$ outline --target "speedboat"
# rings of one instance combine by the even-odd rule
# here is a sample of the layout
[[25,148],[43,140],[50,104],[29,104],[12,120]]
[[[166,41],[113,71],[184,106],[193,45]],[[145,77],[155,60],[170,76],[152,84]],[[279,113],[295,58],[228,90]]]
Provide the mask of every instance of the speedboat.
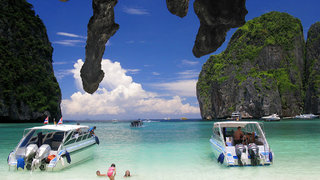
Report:
[[[218,122],[214,123],[213,128],[213,133],[210,139],[210,143],[212,147],[214,155],[217,159],[218,163],[224,164],[229,167],[238,166],[256,166],[271,165],[273,161],[273,154],[267,141],[264,133],[259,123],[251,121],[250,122],[242,121],[231,121],[227,122]],[[241,128],[244,134],[242,142],[236,144],[233,136],[238,127],[242,127]]]
[[143,125],[143,121],[141,120],[134,120],[136,121],[132,121],[130,124],[130,127],[141,127]]
[[302,114],[295,116],[295,118],[300,119],[311,119],[319,117],[319,115],[309,114],[303,114],[301,115]]
[[266,121],[280,121],[280,117],[276,114],[272,114],[272,115],[262,117],[262,119],[264,119]]
[[231,120],[238,121],[242,119],[241,113],[238,111],[234,111],[236,112],[233,112],[231,116]]
[[43,126],[25,129],[24,134],[22,138],[14,150],[8,155],[8,164],[10,169],[12,168],[16,169],[20,168],[30,170],[52,171],[59,170],[88,159],[93,156],[93,150],[96,144],[99,144],[99,138],[90,132],[88,126],[78,125],[45,125]]

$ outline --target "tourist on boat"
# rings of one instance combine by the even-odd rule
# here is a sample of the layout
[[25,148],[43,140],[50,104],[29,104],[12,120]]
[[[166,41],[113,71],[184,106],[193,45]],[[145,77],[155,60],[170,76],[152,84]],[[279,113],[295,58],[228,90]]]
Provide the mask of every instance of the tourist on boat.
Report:
[[94,130],[96,129],[96,126],[93,127],[89,129],[90,134],[95,136]]
[[115,164],[111,164],[111,165],[108,170],[107,175],[108,176],[110,180],[114,180],[116,173],[116,171]]
[[234,132],[234,143],[237,144],[241,144],[242,143],[242,139],[244,135],[245,134],[241,131],[241,127],[240,126],[236,129],[238,130]]
[[127,170],[126,169],[124,177],[131,177],[130,172],[131,171]]
[[43,137],[42,132],[39,132],[37,135],[38,139],[37,144],[39,148],[43,143],[42,144],[43,140]]
[[251,143],[255,143],[255,132],[251,132],[253,133],[246,133],[248,134],[244,135],[243,140],[243,144],[246,145],[250,144]]

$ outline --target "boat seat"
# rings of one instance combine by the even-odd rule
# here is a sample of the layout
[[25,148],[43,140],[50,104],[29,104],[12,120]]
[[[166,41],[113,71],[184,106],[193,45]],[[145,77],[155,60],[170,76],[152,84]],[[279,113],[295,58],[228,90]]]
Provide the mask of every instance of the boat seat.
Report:
[[58,141],[52,141],[51,145],[51,149],[56,151],[56,149],[57,151],[60,146],[61,142],[60,140],[60,142]]
[[47,145],[51,146],[52,140],[51,139],[47,139],[42,143],[45,144],[49,144]]
[[58,133],[58,132],[54,134],[52,138],[52,141],[57,141],[61,142],[62,141],[64,137],[64,133],[63,132],[59,133],[61,132]]
[[229,146],[233,146],[234,143],[233,138],[234,137],[229,136],[231,137],[226,137],[226,145]]

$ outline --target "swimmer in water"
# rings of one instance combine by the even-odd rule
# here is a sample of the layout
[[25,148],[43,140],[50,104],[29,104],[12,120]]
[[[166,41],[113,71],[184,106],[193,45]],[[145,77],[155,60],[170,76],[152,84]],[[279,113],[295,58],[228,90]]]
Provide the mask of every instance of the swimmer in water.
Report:
[[129,170],[126,170],[124,177],[131,177],[130,172]]
[[116,171],[115,164],[111,164],[111,165],[108,170],[107,175],[108,176],[110,180],[114,180],[116,173]]

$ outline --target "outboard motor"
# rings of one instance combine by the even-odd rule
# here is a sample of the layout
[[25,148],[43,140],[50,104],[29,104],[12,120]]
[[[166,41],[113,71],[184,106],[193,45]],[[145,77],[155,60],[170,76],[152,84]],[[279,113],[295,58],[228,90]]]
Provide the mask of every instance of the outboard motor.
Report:
[[28,145],[25,151],[25,155],[26,167],[28,170],[31,170],[31,166],[33,159],[35,156],[38,149],[38,146],[35,144],[31,144],[29,145]]
[[252,166],[256,166],[260,164],[259,148],[258,147],[255,143],[250,143],[248,146],[248,152],[251,157],[251,164]]
[[241,166],[245,165],[244,160],[246,159],[246,155],[245,154],[246,150],[243,144],[237,144],[235,147],[236,154],[238,158],[238,162],[239,166]]
[[46,162],[45,161],[48,156],[49,156],[51,149],[51,147],[47,144],[43,144],[37,151],[36,155],[32,162],[32,170],[37,169],[39,166],[40,170],[45,170],[46,166]]

